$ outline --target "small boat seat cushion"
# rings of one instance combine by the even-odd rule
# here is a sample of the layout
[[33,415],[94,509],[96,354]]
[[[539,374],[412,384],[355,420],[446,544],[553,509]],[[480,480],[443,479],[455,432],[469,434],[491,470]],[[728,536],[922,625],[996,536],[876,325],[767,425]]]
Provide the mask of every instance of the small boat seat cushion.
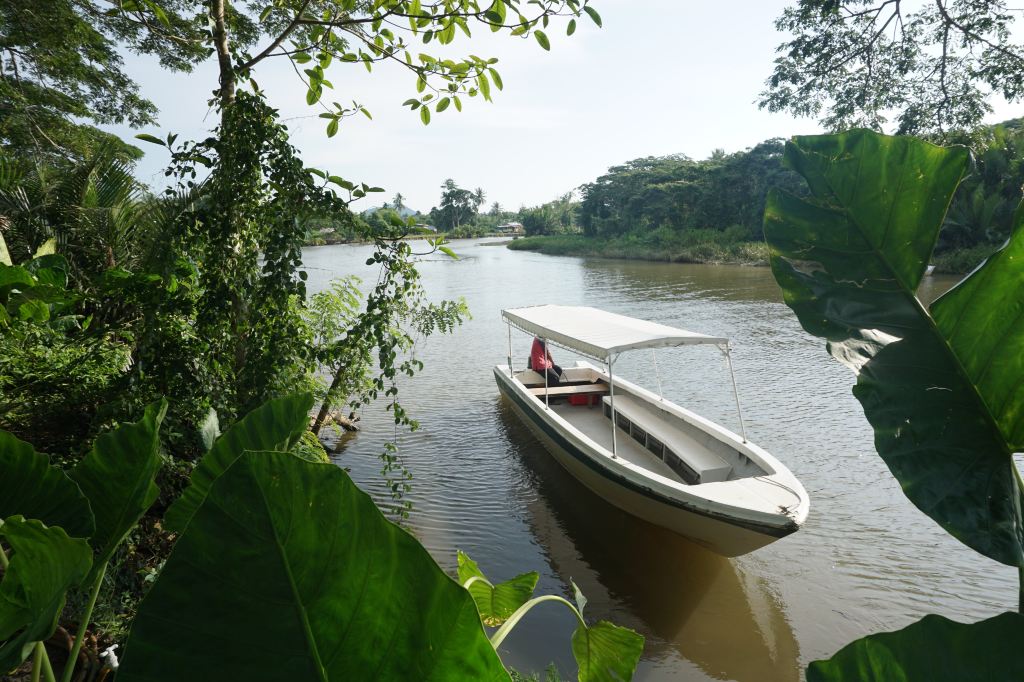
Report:
[[[700,483],[718,482],[727,480],[732,468],[729,463],[716,454],[710,451],[697,440],[683,432],[667,418],[662,417],[655,413],[657,409],[631,396],[615,394],[615,411],[664,444],[665,448],[669,450],[697,474]],[[611,401],[609,396],[605,396],[603,400],[604,404],[610,406]]]

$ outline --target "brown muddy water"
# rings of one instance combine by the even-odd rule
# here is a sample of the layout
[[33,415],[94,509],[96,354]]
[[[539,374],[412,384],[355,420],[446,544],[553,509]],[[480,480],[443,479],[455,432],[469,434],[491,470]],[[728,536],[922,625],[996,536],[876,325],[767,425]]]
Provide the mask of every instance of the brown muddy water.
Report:
[[[828,656],[860,635],[903,627],[931,612],[963,621],[977,620],[1017,607],[1016,571],[984,558],[957,542],[910,504],[872,447],[872,433],[851,393],[854,375],[827,356],[823,342],[803,332],[766,268],[669,264],[547,256],[489,245],[487,239],[454,242],[460,261],[427,255],[418,266],[431,299],[464,297],[474,316],[453,335],[432,337],[416,348],[427,369],[400,384],[403,402],[422,426],[416,433],[399,434],[400,453],[413,476],[412,513],[405,523],[447,572],[454,574],[457,548],[467,552],[494,581],[532,570],[540,574],[537,592],[571,596],[571,578],[589,599],[585,616],[631,627],[647,638],[636,680],[796,681],[809,661]],[[803,530],[748,556],[728,560],[627,515],[602,501],[566,474],[500,398],[491,367],[506,361],[508,340],[500,309],[542,303],[581,304],[733,339],[734,361],[749,437],[792,469],[811,495],[811,514]],[[659,350],[657,361],[666,397],[736,431],[738,426],[726,367],[714,348]],[[521,671],[541,671],[552,661],[569,677],[575,672],[569,644],[575,618],[558,604],[545,603],[530,612],[500,648],[504,663]],[[363,430],[335,458],[384,507],[389,501],[379,472],[382,443],[395,434],[389,417],[377,406],[362,412]],[[357,274],[371,285],[377,273],[364,264],[370,247],[341,245],[305,249],[312,291],[338,276]],[[655,385],[649,352],[622,358],[622,376],[654,389]],[[955,283],[955,278],[927,278],[921,295],[931,298]],[[532,339],[514,332],[514,361],[522,366]],[[563,350],[555,360],[564,365],[575,358]]]

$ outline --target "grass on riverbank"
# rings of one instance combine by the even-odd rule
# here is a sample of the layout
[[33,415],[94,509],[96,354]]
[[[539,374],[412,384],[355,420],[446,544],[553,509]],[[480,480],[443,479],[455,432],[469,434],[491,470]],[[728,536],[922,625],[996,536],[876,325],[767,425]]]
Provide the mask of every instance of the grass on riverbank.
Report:
[[531,237],[516,240],[508,245],[510,249],[535,251],[549,255],[588,256],[685,263],[768,265],[768,250],[765,243],[746,241],[737,237],[733,231],[693,230],[678,234],[665,230],[657,230],[649,233],[631,233],[614,238],[586,237],[582,235],[563,235]]
[[[549,255],[616,258],[681,263],[768,265],[768,248],[764,242],[754,242],[735,239],[728,231],[694,230],[679,235],[657,231],[647,234],[632,233],[615,238],[586,237],[581,234],[525,237],[508,243],[509,249],[533,251]],[[934,255],[932,259],[936,274],[963,274],[971,271],[997,249],[998,245],[984,244],[964,249],[957,249]]]
[[1000,245],[986,244],[981,244],[970,248],[952,250],[939,254],[934,254],[931,262],[935,265],[935,274],[963,274],[971,271],[998,249]]

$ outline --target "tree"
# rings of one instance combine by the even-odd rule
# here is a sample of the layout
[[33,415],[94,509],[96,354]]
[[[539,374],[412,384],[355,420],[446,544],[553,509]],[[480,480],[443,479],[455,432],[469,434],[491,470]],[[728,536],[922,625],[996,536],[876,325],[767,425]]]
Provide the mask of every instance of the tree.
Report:
[[794,37],[779,46],[774,71],[761,95],[759,105],[772,111],[787,111],[800,116],[822,116],[821,123],[831,131],[856,126],[880,130],[894,117],[896,132],[905,134],[940,133],[973,129],[991,109],[988,99],[997,94],[1014,103],[1024,97],[1024,45],[1013,37],[1013,27],[1017,11],[999,0],[935,0],[910,7],[902,0],[798,0],[776,20],[776,28]]
[[154,3],[103,3],[92,0],[5,0],[0,6],[0,141],[11,153],[82,158],[88,150],[104,145],[115,145],[123,156],[138,157],[142,152],[89,124],[96,123],[128,123],[135,126],[154,123],[156,108],[140,94],[139,87],[125,72],[121,49],[158,56],[165,67],[186,70],[203,57],[205,48],[196,37],[182,38],[173,34],[189,28],[194,23],[177,12],[188,5],[177,0],[162,3],[159,21],[140,7]]
[[393,198],[389,207],[400,213],[404,207],[404,196],[400,193],[396,193]]
[[480,207],[482,206],[486,198],[486,194],[482,188],[478,187],[473,192],[473,197],[474,208],[475,212],[479,212]]
[[[359,104],[326,106],[321,100],[332,85],[325,75],[332,64],[357,62],[371,71],[376,63],[394,63],[413,72],[419,97],[408,104],[428,123],[430,107],[441,113],[452,103],[461,110],[461,96],[490,98],[490,86],[502,87],[493,60],[472,56],[459,60],[439,60],[425,53],[412,57],[413,42],[450,44],[458,31],[470,35],[470,21],[518,36],[534,33],[542,47],[549,45],[541,28],[554,16],[589,14],[599,23],[597,13],[574,0],[547,0],[537,3],[499,2],[483,13],[473,0],[426,2],[415,0],[281,0],[257,14],[247,5],[233,5],[226,0],[207,0],[207,14],[179,27],[167,24],[150,1],[141,14],[122,9],[113,11],[127,21],[144,24],[152,30],[172,31],[178,40],[201,42],[216,56],[219,75],[215,103],[222,120],[214,138],[175,147],[173,134],[164,141],[148,134],[139,137],[172,148],[175,174],[185,191],[194,187],[200,165],[211,170],[198,187],[206,199],[193,211],[181,215],[182,247],[193,261],[203,263],[199,281],[206,295],[198,300],[198,329],[208,341],[208,365],[214,373],[203,378],[218,409],[234,415],[282,390],[280,376],[289,363],[301,359],[300,319],[291,308],[292,297],[305,295],[305,274],[299,270],[306,221],[315,215],[347,212],[347,202],[384,189],[360,185],[323,171],[308,171],[287,141],[287,133],[252,77],[262,61],[277,57],[290,59],[307,88],[306,103],[322,108],[328,136],[336,134],[341,118],[365,111]],[[394,262],[383,254],[393,249],[394,228],[363,236],[377,240],[379,264]],[[473,214],[464,211],[460,197],[450,220],[456,227]],[[381,367],[392,372],[391,357],[384,350]],[[368,311],[377,326],[394,324]]]
[[449,178],[442,184],[442,194],[439,209],[433,209],[431,218],[441,230],[448,231],[455,230],[468,221],[475,215],[477,206],[473,192],[459,187],[454,180]]
[[555,232],[557,223],[554,213],[548,205],[538,207],[524,210],[520,212],[520,219],[523,224],[525,233],[528,236],[547,235]]

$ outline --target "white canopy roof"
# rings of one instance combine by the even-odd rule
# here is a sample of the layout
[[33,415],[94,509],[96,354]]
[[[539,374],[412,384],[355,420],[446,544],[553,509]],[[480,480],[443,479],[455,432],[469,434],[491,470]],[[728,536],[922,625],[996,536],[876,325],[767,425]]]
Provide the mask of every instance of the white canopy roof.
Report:
[[723,345],[729,343],[727,338],[709,336],[584,306],[541,305],[501,311],[503,318],[515,327],[559,345],[605,361],[610,356],[628,350],[699,344]]

